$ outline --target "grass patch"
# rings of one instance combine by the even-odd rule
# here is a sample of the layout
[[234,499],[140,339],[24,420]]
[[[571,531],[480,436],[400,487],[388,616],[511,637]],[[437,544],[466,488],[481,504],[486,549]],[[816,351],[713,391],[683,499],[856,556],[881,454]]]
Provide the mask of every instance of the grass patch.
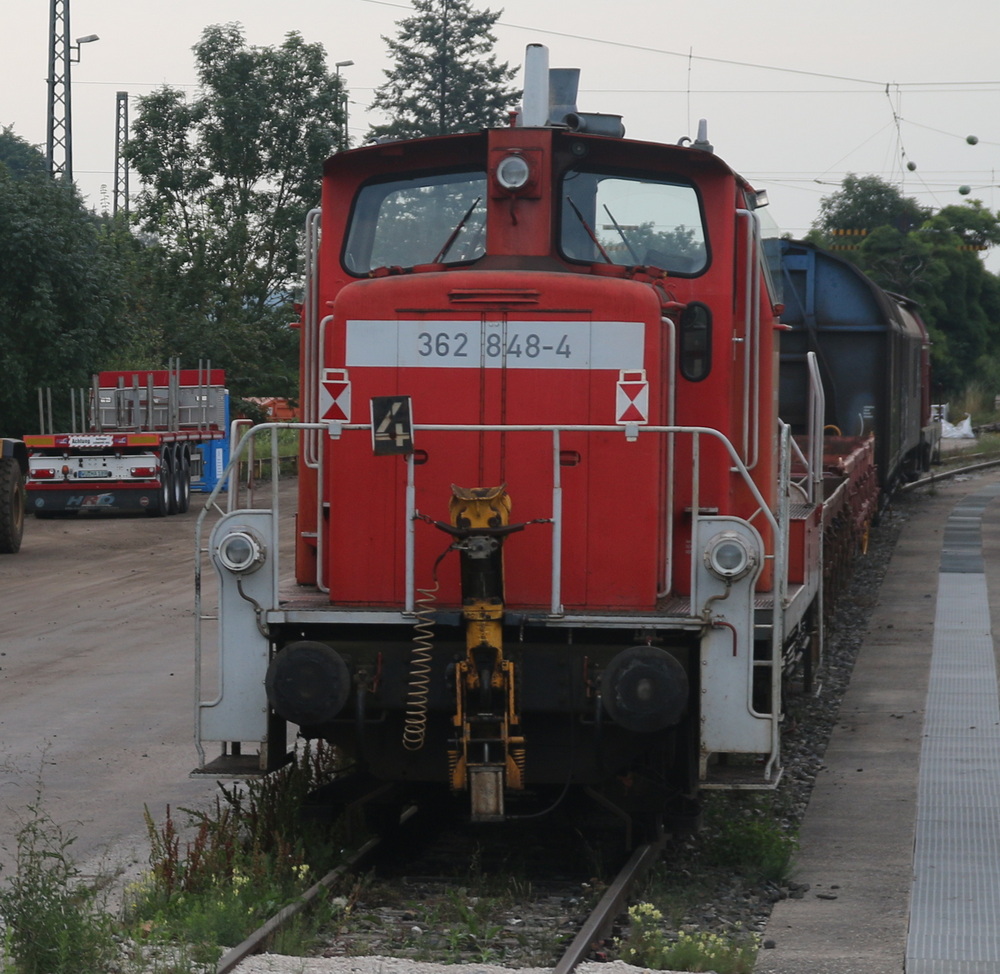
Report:
[[[305,795],[334,776],[334,756],[331,748],[304,748],[297,762],[272,775],[223,789],[209,812],[184,810],[188,820],[180,827],[170,809],[159,826],[146,809],[150,869],[142,879],[127,889],[120,917],[109,912],[99,890],[107,887],[107,878],[85,883],[70,853],[74,840],[45,813],[39,793],[17,835],[16,871],[0,889],[0,974],[192,974],[213,971],[225,948],[236,945],[281,908],[298,900],[302,893],[340,860],[341,841],[336,828],[303,820],[299,813]],[[305,955],[315,943],[319,930],[330,924],[345,901],[321,898],[284,928],[273,945],[283,953]]]
[[737,872],[751,883],[769,882],[779,884],[789,879],[798,845],[797,838],[782,828],[774,818],[767,801],[750,801],[745,804],[735,801],[715,805],[708,811],[704,857],[709,865]]
[[271,435],[276,435],[278,443],[279,475],[289,475],[297,473],[297,465],[300,448],[300,431],[292,429],[281,429],[274,431],[265,431],[254,435],[252,457],[248,450],[241,454],[239,477],[243,483],[251,479],[260,480],[270,476],[272,467],[271,448]]

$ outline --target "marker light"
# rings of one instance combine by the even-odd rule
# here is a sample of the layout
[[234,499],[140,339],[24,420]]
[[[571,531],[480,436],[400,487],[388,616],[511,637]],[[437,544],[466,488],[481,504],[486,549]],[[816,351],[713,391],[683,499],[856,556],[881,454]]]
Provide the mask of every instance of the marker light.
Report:
[[510,191],[518,190],[525,186],[530,177],[530,168],[523,157],[516,154],[512,154],[505,157],[499,164],[497,168],[497,179],[501,186]]
[[261,543],[251,534],[247,531],[234,531],[224,537],[218,546],[217,552],[220,563],[227,569],[236,574],[248,574],[257,570],[263,563],[265,559],[265,552]]
[[735,533],[725,532],[711,539],[705,551],[704,560],[709,570],[719,578],[726,581],[736,580],[748,574],[756,565],[756,555],[745,540]]

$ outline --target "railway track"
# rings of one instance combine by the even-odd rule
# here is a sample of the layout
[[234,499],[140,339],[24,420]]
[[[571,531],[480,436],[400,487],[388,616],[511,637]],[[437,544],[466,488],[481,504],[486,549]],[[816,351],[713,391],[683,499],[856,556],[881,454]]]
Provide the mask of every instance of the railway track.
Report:
[[[425,905],[443,897],[454,899],[466,892],[462,881],[453,877],[422,874],[451,846],[450,840],[438,834],[428,841],[439,848],[428,856],[418,851],[413,858],[397,856],[404,842],[408,848],[421,846],[426,839],[414,841],[372,838],[302,894],[300,899],[279,911],[239,944],[227,951],[217,964],[216,974],[234,972],[245,958],[261,951],[281,929],[329,893],[350,888],[356,875],[385,868],[393,875],[385,880],[391,891],[376,891],[362,907],[367,914],[380,914],[386,928],[403,925],[417,930],[417,921],[427,927],[435,912],[433,906],[428,907],[426,916],[415,916],[392,901],[402,887],[417,887]],[[525,901],[506,903],[506,915],[518,915],[513,923],[522,923],[521,917],[538,911],[526,901],[531,895],[546,902],[558,902],[558,939],[569,940],[552,967],[553,974],[569,974],[611,935],[617,920],[625,911],[632,891],[661,855],[664,838],[637,846],[599,896],[591,889],[593,904],[581,914],[580,884],[565,875],[553,881],[540,897],[538,887],[544,880],[521,880]],[[378,950],[381,944],[346,935],[323,956],[349,957],[352,945],[363,951]],[[483,917],[482,925],[497,934],[502,924]],[[418,810],[411,807],[403,814],[403,829],[408,819],[419,818]],[[470,896],[468,902],[475,904],[480,897]],[[467,856],[466,849],[454,854]],[[485,940],[482,945],[485,954],[488,950]]]

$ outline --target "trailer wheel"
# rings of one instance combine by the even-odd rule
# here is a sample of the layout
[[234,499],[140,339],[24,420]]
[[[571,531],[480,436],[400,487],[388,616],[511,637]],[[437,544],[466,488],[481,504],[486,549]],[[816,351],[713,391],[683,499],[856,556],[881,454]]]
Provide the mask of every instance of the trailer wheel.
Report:
[[175,446],[165,450],[169,467],[168,509],[167,513],[171,515],[177,514],[179,510],[179,495],[180,491],[179,482],[179,448]]
[[174,455],[174,485],[175,513],[185,513],[190,507],[190,458],[186,447],[177,446]]
[[23,476],[19,462],[13,458],[0,458],[0,553],[15,553],[20,549],[23,533],[25,505],[25,492]]
[[173,492],[172,467],[170,460],[169,450],[165,448],[161,454],[159,475],[160,487],[152,505],[147,510],[147,514],[152,517],[162,517],[171,513],[171,500]]

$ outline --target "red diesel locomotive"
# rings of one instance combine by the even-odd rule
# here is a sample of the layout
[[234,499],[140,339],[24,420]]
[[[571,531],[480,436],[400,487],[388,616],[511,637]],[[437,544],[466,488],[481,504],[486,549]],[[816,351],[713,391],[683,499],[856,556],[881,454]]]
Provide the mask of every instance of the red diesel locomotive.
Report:
[[[218,658],[200,649],[196,734],[204,771],[271,769],[286,759],[286,727],[334,743],[357,776],[401,800],[414,791],[454,795],[477,821],[492,821],[551,807],[573,788],[643,824],[690,813],[699,788],[772,788],[779,776],[783,673],[815,663],[822,645],[821,556],[825,498],[842,480],[823,476],[823,392],[811,353],[807,408],[795,436],[778,415],[779,302],[761,228],[763,196],[715,155],[704,134],[676,145],[626,140],[618,117],[581,114],[572,107],[574,72],[548,70],[546,49],[532,44],[526,61],[524,108],[511,128],[367,146],[333,155],[324,168],[321,209],[307,223],[310,270],[301,332],[303,418],[293,584],[284,575],[278,509],[232,509],[214,525],[207,546],[219,580]],[[222,742],[222,756],[206,761],[204,741]]]

